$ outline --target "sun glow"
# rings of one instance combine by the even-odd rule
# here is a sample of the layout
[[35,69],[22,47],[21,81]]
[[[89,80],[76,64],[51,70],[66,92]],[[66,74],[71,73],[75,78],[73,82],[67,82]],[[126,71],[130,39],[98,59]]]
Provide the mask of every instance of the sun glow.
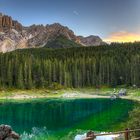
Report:
[[140,41],[140,34],[136,33],[133,33],[125,31],[121,31],[119,32],[115,32],[111,33],[108,37],[103,40],[106,42],[131,42]]

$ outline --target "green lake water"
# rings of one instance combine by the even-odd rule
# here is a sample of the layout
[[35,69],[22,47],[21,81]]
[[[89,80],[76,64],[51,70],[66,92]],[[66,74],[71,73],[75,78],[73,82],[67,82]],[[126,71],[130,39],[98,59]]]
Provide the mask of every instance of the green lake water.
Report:
[[128,116],[128,112],[133,109],[135,103],[129,100],[116,99],[118,100],[102,99],[37,99],[32,101],[18,102],[8,101],[0,103],[0,124],[6,124],[11,125],[14,130],[22,135],[22,140],[72,140],[74,136],[78,133],[82,133],[88,130],[99,131],[114,131],[119,129],[119,125],[127,120]]

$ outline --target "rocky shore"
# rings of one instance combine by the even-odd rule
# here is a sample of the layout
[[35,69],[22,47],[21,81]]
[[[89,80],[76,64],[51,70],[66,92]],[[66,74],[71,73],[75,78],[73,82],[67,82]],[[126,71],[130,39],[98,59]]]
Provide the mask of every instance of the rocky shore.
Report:
[[20,138],[19,134],[17,134],[17,133],[13,131],[11,127],[7,125],[0,125],[0,140],[19,140]]

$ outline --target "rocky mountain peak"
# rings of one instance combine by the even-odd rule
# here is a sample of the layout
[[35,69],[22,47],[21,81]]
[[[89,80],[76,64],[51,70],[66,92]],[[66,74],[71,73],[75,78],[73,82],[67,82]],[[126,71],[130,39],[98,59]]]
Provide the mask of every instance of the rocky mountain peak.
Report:
[[[5,15],[4,15],[0,13],[0,52],[3,52],[12,51],[16,49],[39,47],[49,46],[47,44],[57,39],[57,42],[61,41],[61,43],[63,39],[61,38],[58,39],[59,36],[63,37],[66,39],[68,39],[67,44],[73,44],[73,46],[78,46],[78,44],[85,46],[97,46],[102,44],[104,42],[97,36],[87,36],[89,37],[76,36],[75,33],[66,26],[64,26],[58,23],[56,23],[44,26],[44,25],[34,25],[27,27],[23,27],[19,22],[12,19],[12,17]],[[52,46],[53,45],[57,44],[55,43],[51,43],[51,44],[52,48],[56,48],[56,46]],[[62,46],[64,47],[65,45],[66,44],[62,45],[58,45],[58,47]],[[66,47],[68,46],[69,48],[69,45],[66,45]],[[73,43],[77,43],[77,45],[75,44]]]
[[13,20],[11,16],[3,15],[1,12],[0,14],[0,32],[8,32],[12,30],[10,29],[14,29],[18,31],[22,31],[22,25],[17,21]]
[[55,40],[58,36],[63,36],[70,40],[75,42],[78,43],[79,43],[79,40],[72,30],[69,29],[69,28],[58,23],[53,23],[55,24],[52,24],[44,26],[43,25],[41,26],[31,26],[27,29],[28,35],[29,37],[29,34],[32,34],[32,38],[29,40],[28,41],[28,45],[31,46],[38,46],[42,47],[46,45],[49,41]]

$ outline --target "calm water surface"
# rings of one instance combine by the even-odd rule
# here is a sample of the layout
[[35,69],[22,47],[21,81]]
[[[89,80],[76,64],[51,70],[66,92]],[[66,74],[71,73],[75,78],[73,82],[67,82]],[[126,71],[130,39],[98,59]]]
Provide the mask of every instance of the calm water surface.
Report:
[[134,105],[134,102],[127,100],[123,100],[119,99],[115,100],[105,99],[36,99],[36,100],[21,102],[8,102],[10,101],[0,103],[0,124],[7,124],[12,126],[14,130],[21,134],[23,140],[27,139],[38,140],[43,140],[47,139],[58,140],[73,139],[73,136],[77,133],[83,132],[87,130],[91,129],[95,131],[113,131],[119,127],[115,124],[119,124],[127,119],[129,111],[133,109]]

